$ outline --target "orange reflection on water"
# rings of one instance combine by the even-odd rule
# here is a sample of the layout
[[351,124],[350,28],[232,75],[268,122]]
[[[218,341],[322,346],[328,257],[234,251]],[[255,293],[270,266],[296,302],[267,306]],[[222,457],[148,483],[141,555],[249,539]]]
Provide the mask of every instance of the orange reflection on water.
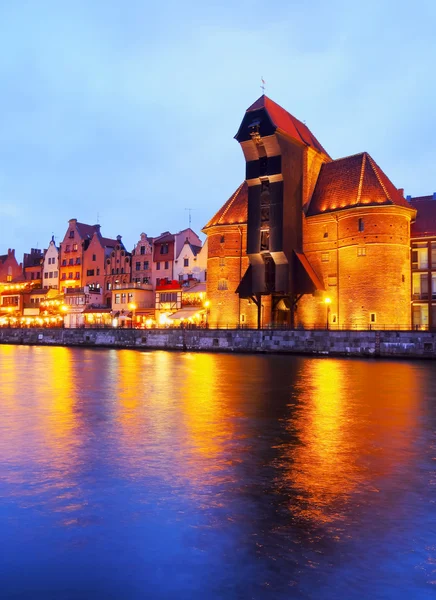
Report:
[[[397,363],[369,363],[353,361],[323,359],[312,361],[310,371],[300,373],[295,392],[296,405],[287,422],[287,428],[292,438],[297,434],[298,442],[293,441],[283,448],[282,457],[279,467],[282,474],[280,488],[293,488],[297,493],[290,506],[294,514],[317,523],[326,523],[335,520],[352,494],[359,492],[359,485],[377,493],[377,480],[411,459],[411,445],[414,435],[419,397],[416,381],[416,371],[407,364]],[[393,377],[395,382],[396,395],[391,396]]]

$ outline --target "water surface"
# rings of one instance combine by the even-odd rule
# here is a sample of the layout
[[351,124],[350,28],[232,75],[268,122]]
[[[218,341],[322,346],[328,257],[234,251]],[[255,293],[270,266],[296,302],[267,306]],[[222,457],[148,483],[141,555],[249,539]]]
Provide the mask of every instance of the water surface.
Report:
[[24,600],[107,599],[339,599],[422,599],[436,597],[436,370],[432,362],[367,361],[279,356],[255,356],[0,346],[0,597]]

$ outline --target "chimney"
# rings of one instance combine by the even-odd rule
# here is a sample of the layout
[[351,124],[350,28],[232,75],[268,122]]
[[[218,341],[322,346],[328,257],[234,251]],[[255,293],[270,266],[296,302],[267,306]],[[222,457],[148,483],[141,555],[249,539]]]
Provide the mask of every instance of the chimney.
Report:
[[404,196],[404,188],[398,188],[399,193],[400,191],[401,196],[405,197]]
[[406,198],[406,200],[410,202],[412,198],[412,196],[411,195],[407,195]]
[[70,224],[75,224],[77,223],[77,219],[75,218],[71,219],[68,221]]
[[121,235],[117,235],[116,239],[117,239],[118,242],[121,242],[122,236]]

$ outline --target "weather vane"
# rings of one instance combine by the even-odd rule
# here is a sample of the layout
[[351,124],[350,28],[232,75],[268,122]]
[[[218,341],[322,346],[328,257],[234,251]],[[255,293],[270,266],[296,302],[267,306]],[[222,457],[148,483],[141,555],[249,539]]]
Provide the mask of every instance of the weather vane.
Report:
[[263,92],[264,95],[265,93],[265,89],[266,83],[264,79],[263,80],[263,76],[261,76],[261,86],[260,86]]

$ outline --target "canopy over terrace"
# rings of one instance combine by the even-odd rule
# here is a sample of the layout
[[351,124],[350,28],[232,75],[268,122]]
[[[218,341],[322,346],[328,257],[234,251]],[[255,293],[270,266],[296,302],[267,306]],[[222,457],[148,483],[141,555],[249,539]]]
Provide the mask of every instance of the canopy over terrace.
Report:
[[202,320],[203,315],[205,314],[205,310],[196,306],[188,306],[181,309],[170,315],[168,315],[168,319],[174,322],[177,321],[188,321],[191,323],[195,323],[199,324]]

